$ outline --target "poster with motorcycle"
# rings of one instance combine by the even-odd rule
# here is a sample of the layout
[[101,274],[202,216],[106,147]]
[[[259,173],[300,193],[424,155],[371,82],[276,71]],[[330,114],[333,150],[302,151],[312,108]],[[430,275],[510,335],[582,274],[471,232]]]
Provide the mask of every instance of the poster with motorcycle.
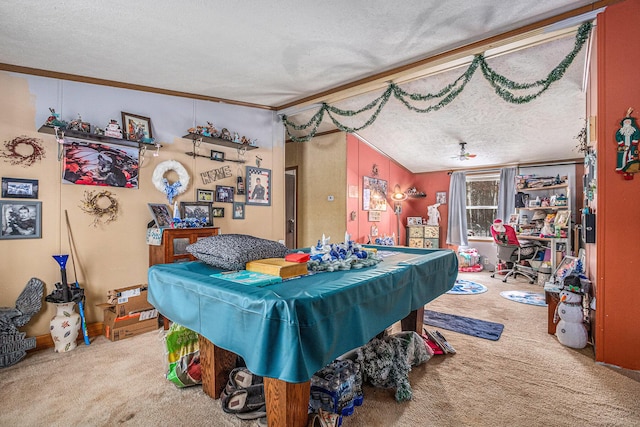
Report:
[[65,143],[63,147],[63,183],[83,185],[108,186],[130,188],[138,188],[139,151],[137,147],[126,147],[113,144],[91,142],[73,138],[65,138]]

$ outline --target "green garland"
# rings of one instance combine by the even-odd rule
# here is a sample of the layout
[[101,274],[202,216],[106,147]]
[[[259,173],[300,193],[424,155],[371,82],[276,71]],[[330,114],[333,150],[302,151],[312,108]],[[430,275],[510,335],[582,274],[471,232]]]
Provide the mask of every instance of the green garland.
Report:
[[[281,117],[289,138],[295,142],[306,142],[314,137],[326,113],[337,128],[342,131],[349,133],[354,133],[367,127],[374,122],[392,95],[410,110],[420,113],[426,113],[439,110],[452,102],[464,89],[479,67],[485,78],[504,101],[516,104],[528,103],[537,98],[549,88],[551,84],[561,79],[584,45],[588,38],[592,29],[592,22],[586,22],[581,25],[577,32],[574,48],[545,78],[531,83],[517,83],[494,71],[488,64],[483,54],[476,55],[467,70],[453,82],[434,94],[409,93],[402,89],[395,82],[390,82],[383,94],[359,110],[343,110],[323,102],[320,108],[306,124],[297,125],[289,120],[285,114]],[[362,126],[352,128],[341,123],[335,116],[352,117],[376,108]],[[418,108],[409,101],[417,101],[422,102],[443,98],[438,102],[425,108]],[[511,91],[538,88],[536,92],[527,95],[517,96]],[[295,136],[292,131],[310,131],[304,136]]]

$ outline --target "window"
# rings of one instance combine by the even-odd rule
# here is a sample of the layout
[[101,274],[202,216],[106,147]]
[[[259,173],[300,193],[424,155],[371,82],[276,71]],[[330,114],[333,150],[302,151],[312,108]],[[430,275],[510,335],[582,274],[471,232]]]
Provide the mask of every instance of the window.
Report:
[[467,222],[468,236],[479,237],[491,237],[490,228],[497,215],[498,196],[499,188],[499,173],[494,173],[490,174],[485,174],[467,175],[466,179],[467,193],[466,203],[467,211]]

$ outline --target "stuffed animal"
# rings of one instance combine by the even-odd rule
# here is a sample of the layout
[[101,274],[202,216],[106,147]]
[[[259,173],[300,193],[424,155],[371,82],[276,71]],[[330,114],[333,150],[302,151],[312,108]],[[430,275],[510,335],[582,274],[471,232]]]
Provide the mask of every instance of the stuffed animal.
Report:
[[556,335],[560,343],[566,346],[579,349],[584,348],[587,344],[588,336],[586,327],[583,320],[582,295],[569,289],[563,289],[560,293],[560,302],[557,307],[556,316],[560,319],[556,327]]

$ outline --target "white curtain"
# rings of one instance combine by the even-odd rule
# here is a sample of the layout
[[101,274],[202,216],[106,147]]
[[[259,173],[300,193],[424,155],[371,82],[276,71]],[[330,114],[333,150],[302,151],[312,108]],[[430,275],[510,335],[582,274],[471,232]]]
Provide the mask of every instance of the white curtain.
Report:
[[515,177],[516,179],[517,168],[513,167],[511,168],[501,168],[500,175],[497,211],[497,218],[502,219],[504,223],[508,223],[510,215],[515,212],[515,196],[516,192],[515,190],[516,184]]
[[451,176],[449,191],[450,203],[448,211],[448,226],[446,243],[451,245],[468,246],[467,231],[466,193],[466,172],[453,172]]

